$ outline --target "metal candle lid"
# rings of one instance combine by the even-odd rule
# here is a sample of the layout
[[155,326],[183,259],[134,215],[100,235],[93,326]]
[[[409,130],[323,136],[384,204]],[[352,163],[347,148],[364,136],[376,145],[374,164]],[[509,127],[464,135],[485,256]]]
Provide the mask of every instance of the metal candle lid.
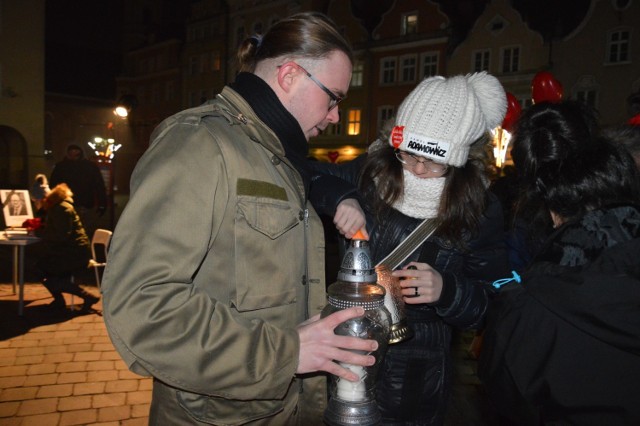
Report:
[[377,277],[371,258],[367,240],[361,239],[357,239],[354,237],[351,241],[343,260],[338,275],[338,280],[349,282],[377,282]]

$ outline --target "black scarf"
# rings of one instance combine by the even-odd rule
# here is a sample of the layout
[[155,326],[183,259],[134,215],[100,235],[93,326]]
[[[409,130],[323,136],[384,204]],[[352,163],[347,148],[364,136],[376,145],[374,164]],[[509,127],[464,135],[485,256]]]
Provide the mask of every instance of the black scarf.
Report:
[[308,191],[310,180],[310,173],[307,165],[308,143],[297,120],[285,108],[269,85],[264,80],[251,73],[243,72],[238,74],[235,81],[228,86],[241,95],[252,108],[258,117],[276,134],[284,149],[285,154],[302,177],[305,188],[305,198]]

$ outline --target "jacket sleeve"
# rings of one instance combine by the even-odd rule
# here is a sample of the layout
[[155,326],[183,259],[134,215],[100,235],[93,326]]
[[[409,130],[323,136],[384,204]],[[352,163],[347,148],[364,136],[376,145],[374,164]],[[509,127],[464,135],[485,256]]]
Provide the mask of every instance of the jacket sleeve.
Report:
[[496,197],[490,194],[487,206],[479,227],[478,233],[468,242],[468,249],[463,253],[462,266],[459,271],[448,271],[443,274],[443,291],[440,299],[432,305],[446,322],[452,325],[463,328],[482,328],[488,304],[490,285],[495,279],[510,277],[507,252],[503,234],[503,215],[501,207]]
[[322,162],[309,162],[312,173],[312,180],[309,197],[313,206],[319,214],[333,216],[339,204],[344,200],[350,198],[354,198],[363,206],[362,199],[357,188],[357,182],[359,170],[364,159],[364,155],[350,162],[337,164]]
[[[224,294],[233,290],[227,280],[203,284],[210,287],[208,291],[193,282],[199,274],[219,275],[206,270],[203,264],[222,225],[225,209],[231,198],[222,155],[216,141],[202,125],[195,131],[192,125],[182,124],[159,136],[140,160],[132,176],[132,194],[113,235],[108,262],[102,285],[105,321],[112,341],[129,367],[138,374],[151,375],[172,386],[193,393],[245,401],[283,398],[291,384],[298,365],[299,339],[293,323],[289,328],[278,327],[273,322],[235,315],[228,300],[216,300],[211,293]],[[225,257],[233,263],[233,255],[227,252],[210,254]]]

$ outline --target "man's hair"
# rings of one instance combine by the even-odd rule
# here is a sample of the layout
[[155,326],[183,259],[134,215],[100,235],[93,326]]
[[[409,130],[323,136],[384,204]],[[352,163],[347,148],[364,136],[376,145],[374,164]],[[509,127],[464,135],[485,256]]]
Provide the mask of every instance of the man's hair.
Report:
[[80,146],[76,144],[69,144],[67,147],[66,151],[68,155],[71,151],[79,151],[80,153],[79,159],[80,158],[84,158],[84,151],[81,146]]
[[253,72],[257,64],[263,60],[285,56],[319,59],[325,58],[334,51],[340,51],[347,55],[349,59],[353,62],[353,53],[350,45],[338,30],[334,22],[325,15],[317,12],[305,12],[290,16],[275,23],[263,36],[255,35],[248,38],[240,45],[237,55],[238,66],[240,71]]

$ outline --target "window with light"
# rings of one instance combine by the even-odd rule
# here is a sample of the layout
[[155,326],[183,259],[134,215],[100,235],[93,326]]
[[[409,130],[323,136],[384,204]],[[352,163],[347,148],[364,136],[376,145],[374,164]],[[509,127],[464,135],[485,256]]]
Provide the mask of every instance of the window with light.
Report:
[[360,134],[361,130],[361,109],[350,109],[348,113],[348,121],[347,132],[349,136],[355,136]]
[[411,13],[405,14],[402,17],[402,34],[404,35],[413,34],[417,33],[418,21],[418,15],[416,11]]

